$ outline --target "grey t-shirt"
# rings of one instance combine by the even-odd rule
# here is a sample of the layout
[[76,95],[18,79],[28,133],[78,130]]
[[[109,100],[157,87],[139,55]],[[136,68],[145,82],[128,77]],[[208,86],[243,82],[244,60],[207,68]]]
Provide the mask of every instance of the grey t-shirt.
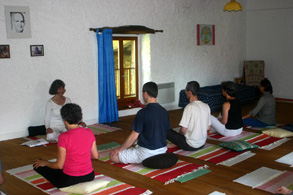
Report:
[[270,92],[266,92],[259,100],[256,107],[251,111],[249,113],[250,115],[255,116],[257,115],[260,121],[261,121],[269,125],[275,125],[276,122],[275,117],[276,108],[275,103],[275,99],[273,95]]

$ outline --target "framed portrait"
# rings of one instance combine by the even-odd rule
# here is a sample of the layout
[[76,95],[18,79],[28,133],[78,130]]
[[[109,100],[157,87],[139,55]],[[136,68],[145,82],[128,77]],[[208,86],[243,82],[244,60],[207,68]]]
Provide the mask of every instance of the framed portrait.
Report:
[[7,38],[10,39],[27,38],[31,38],[31,34],[30,15],[30,11],[28,6],[4,6],[5,12],[5,18],[6,26]]
[[10,49],[9,45],[0,45],[0,58],[10,58]]
[[197,45],[215,45],[215,25],[199,24],[197,26]]
[[44,56],[44,46],[42,45],[31,45],[30,48],[31,55],[32,57],[37,56]]

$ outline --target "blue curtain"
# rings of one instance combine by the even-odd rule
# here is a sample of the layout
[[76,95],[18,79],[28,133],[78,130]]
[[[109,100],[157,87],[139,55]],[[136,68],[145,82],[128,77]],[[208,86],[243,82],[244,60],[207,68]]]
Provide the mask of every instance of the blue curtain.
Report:
[[119,120],[116,93],[115,78],[114,55],[113,50],[112,33],[112,29],[104,29],[102,33],[98,33],[98,28],[96,34],[98,45],[98,75],[99,109],[99,123],[110,123]]

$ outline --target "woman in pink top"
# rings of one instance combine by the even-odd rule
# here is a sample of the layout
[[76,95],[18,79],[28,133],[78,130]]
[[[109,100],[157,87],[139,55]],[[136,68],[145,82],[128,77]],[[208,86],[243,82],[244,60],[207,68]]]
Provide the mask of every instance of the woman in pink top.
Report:
[[64,105],[61,109],[61,115],[64,121],[64,123],[68,131],[65,132],[59,135],[58,144],[58,156],[56,162],[51,162],[46,160],[40,159],[34,161],[34,170],[40,174],[53,184],[55,187],[60,188],[65,187],[79,183],[93,180],[95,176],[94,171],[92,165],[91,159],[98,159],[98,154],[95,137],[91,130],[86,128],[81,127],[78,125],[82,118],[82,112],[80,106],[72,103]]

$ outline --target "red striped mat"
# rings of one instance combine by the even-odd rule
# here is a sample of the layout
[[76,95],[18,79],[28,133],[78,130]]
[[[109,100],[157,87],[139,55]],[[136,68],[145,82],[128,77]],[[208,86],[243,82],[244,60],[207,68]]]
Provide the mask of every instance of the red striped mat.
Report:
[[[59,189],[55,187],[43,177],[33,170],[33,166],[32,165],[28,165],[26,166],[25,166],[9,170],[7,170],[7,172],[14,176],[46,193],[52,195],[68,195],[73,193],[68,193],[60,191]],[[152,192],[151,191],[144,189],[139,188],[122,182],[106,176],[99,173],[95,173],[95,179],[100,179],[110,181],[110,183],[105,187],[99,189],[91,193],[91,195],[106,195],[113,194],[118,195],[135,194],[133,195],[140,194],[149,194]]]
[[102,153],[104,154],[98,159],[100,160],[114,165],[125,169],[154,179],[162,182],[166,184],[176,181],[179,178],[185,176],[185,181],[187,181],[201,175],[197,175],[197,170],[205,169],[207,167],[204,165],[199,165],[183,161],[179,161],[173,166],[169,168],[165,169],[153,169],[144,167],[142,164],[115,164],[110,161],[109,156],[110,151],[111,152],[112,148],[109,148],[109,150],[104,150]]
[[202,149],[195,151],[186,151],[179,148],[178,147],[170,149],[166,152],[172,152],[179,155],[191,157],[210,162],[217,164],[223,164],[221,165],[231,166],[244,160],[254,155],[254,153],[247,151],[238,152],[227,149],[220,146],[208,143],[206,143],[206,145]]
[[209,139],[210,139],[227,142],[228,141],[242,140],[247,142],[255,144],[260,146],[261,150],[262,149],[270,150],[284,143],[290,139],[286,138],[278,138],[269,136],[265,134],[255,133],[251,132],[243,131],[240,135],[232,137],[225,137],[217,133],[209,133]]
[[287,171],[285,171],[280,175],[269,181],[264,184],[257,187],[255,188],[263,190],[268,192],[275,193],[276,189],[280,187],[280,186],[284,186],[290,189],[291,190],[293,190],[293,172]]
[[274,194],[277,188],[281,187],[279,186],[284,186],[292,190],[293,190],[293,172],[287,171],[282,171],[266,167],[262,167],[241,177],[232,181],[258,189],[266,191]]

